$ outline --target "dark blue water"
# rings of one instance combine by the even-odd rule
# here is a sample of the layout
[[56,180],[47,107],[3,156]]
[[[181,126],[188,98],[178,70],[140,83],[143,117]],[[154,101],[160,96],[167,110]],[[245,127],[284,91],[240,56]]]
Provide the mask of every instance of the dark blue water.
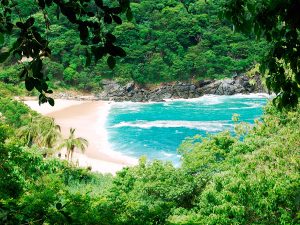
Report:
[[133,103],[129,102],[117,103],[113,103],[110,110],[106,126],[108,132],[109,142],[114,150],[118,151],[126,155],[138,158],[144,155],[149,159],[156,159],[173,161],[177,165],[179,161],[179,156],[176,150],[184,139],[198,134],[205,135],[208,133],[214,133],[222,131],[226,129],[233,130],[232,114],[236,113],[240,115],[240,120],[251,123],[262,115],[262,107],[267,103],[267,96],[257,94],[255,95],[217,96],[204,96],[196,99],[168,101],[161,103]]

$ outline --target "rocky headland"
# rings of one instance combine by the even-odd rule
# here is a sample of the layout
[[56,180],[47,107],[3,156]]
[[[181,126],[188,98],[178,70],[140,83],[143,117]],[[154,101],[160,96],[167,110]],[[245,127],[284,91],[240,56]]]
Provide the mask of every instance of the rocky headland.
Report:
[[103,89],[99,92],[92,94],[73,92],[54,92],[52,97],[56,99],[63,99],[85,101],[95,101],[100,100],[121,102],[122,101],[143,102],[147,102],[151,101],[156,102],[164,101],[166,99],[177,99],[182,98],[184,99],[200,97],[207,94],[218,95],[231,95],[238,94],[261,93],[267,93],[266,89],[262,84],[260,77],[258,75],[254,77],[250,78],[244,75],[218,80],[205,80],[184,82],[180,81],[147,86],[143,86],[133,82],[128,83],[123,85],[113,80],[103,79],[102,82]]
[[221,80],[207,80],[184,82],[161,83],[159,86],[149,87],[142,86],[132,82],[122,85],[112,80],[102,80],[103,87],[103,91],[95,96],[98,100],[121,101],[146,102],[151,101],[164,101],[164,99],[175,99],[182,98],[186,99],[191,98],[196,98],[206,94],[223,95],[230,95],[242,93],[242,94],[266,92],[258,75],[250,80],[247,76],[241,75],[243,76],[233,76],[235,77]]

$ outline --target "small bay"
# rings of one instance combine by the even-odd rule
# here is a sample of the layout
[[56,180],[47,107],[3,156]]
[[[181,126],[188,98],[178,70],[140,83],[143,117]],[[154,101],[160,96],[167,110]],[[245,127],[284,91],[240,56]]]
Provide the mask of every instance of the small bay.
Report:
[[144,156],[151,160],[155,159],[171,161],[177,166],[179,163],[180,155],[177,154],[177,149],[184,139],[188,137],[192,137],[199,134],[204,136],[210,133],[214,133],[226,130],[233,130],[233,126],[232,115],[236,113],[240,115],[240,121],[247,122],[253,124],[255,119],[258,119],[262,114],[262,108],[267,103],[269,96],[264,94],[251,94],[249,95],[219,96],[209,95],[194,99],[178,100],[168,100],[158,103],[138,103],[128,102],[112,103],[109,112],[106,124],[106,129],[108,133],[108,141],[112,150],[118,151],[125,155],[137,158]]

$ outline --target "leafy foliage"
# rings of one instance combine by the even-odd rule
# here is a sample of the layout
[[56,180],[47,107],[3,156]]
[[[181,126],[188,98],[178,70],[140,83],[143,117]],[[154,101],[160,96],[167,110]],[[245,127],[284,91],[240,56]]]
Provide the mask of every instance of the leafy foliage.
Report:
[[[54,104],[53,99],[45,95],[53,92],[48,86],[49,77],[43,71],[43,58],[51,55],[47,33],[50,28],[50,20],[47,11],[55,8],[57,19],[62,13],[71,25],[78,31],[81,45],[86,46],[87,65],[90,64],[92,56],[96,62],[107,54],[110,55],[108,64],[112,69],[115,64],[115,57],[119,56],[124,57],[126,54],[123,49],[114,44],[116,37],[104,28],[109,25],[114,21],[117,24],[122,24],[122,20],[119,15],[126,12],[131,20],[131,10],[129,4],[129,0],[122,0],[114,1],[110,4],[104,4],[102,0],[97,0],[93,1],[89,0],[64,1],[58,0],[38,0],[36,5],[32,5],[32,1],[27,0],[30,4],[26,7],[30,13],[24,15],[20,12],[24,3],[21,1],[0,1],[1,12],[0,17],[1,22],[0,31],[0,45],[4,45],[5,35],[16,35],[16,39],[11,47],[7,50],[1,52],[0,57],[0,63],[4,62],[12,55],[18,60],[24,61],[24,57],[29,58],[28,63],[23,65],[20,73],[20,77],[25,80],[25,86],[28,91],[35,89],[40,93],[39,98],[40,103],[49,102],[50,106]],[[36,23],[36,19],[31,14],[32,9],[35,12],[40,11],[43,16],[43,20]],[[38,26],[43,22],[45,26],[45,30],[41,30]]]
[[[81,27],[79,32],[77,24],[72,23],[64,16],[57,19],[56,14],[57,8],[53,5],[42,12],[34,6],[34,1],[27,0],[27,5],[33,5],[27,8],[21,0],[16,8],[22,8],[22,17],[27,18],[33,17],[40,33],[46,33],[41,36],[47,39],[48,47],[51,51],[51,57],[40,56],[43,63],[41,72],[50,79],[47,82],[49,90],[56,87],[74,87],[90,91],[96,91],[101,89],[101,78],[113,78],[125,82],[133,80],[140,84],[144,84],[179,80],[217,78],[229,77],[243,73],[250,69],[256,62],[261,60],[267,47],[264,41],[256,42],[253,37],[232,32],[231,25],[227,21],[218,19],[219,6],[214,4],[207,4],[204,0],[192,1],[179,1],[171,0],[155,1],[151,0],[137,1],[131,3],[131,10],[127,10],[126,15],[130,17],[134,15],[132,21],[125,21],[123,16],[119,17],[123,20],[122,24],[106,24],[102,21],[100,36],[93,36],[93,28],[88,28],[89,34],[87,40],[90,45],[83,45],[84,32],[85,28]],[[15,57],[9,57],[3,68],[3,79],[0,72],[0,80],[10,84],[18,81],[18,76],[22,71],[22,65],[15,66],[16,61]],[[16,39],[13,34],[5,38],[5,46],[12,46]],[[50,24],[49,28],[42,26],[45,22],[44,15],[45,11]],[[32,62],[23,57],[23,66],[30,67]],[[34,87],[31,79],[27,85],[30,89]],[[33,64],[39,69],[40,60]],[[105,50],[107,46],[109,53],[106,58]],[[86,21],[95,21],[94,16],[92,20],[86,17]],[[13,18],[19,17],[13,13]],[[107,22],[111,20],[105,17]],[[94,65],[92,61],[98,61]]]
[[86,139],[79,137],[75,137],[75,130],[74,128],[70,128],[70,133],[68,138],[64,139],[58,148],[60,149],[65,147],[67,150],[67,157],[68,159],[72,159],[73,153],[75,149],[76,148],[80,149],[83,153],[88,145],[88,141]]
[[228,1],[222,1],[222,12],[224,16],[233,22],[237,30],[249,33],[252,30],[259,39],[262,35],[271,45],[270,50],[261,67],[262,71],[268,74],[266,79],[268,88],[276,93],[277,95],[275,100],[280,108],[285,107],[293,107],[297,106],[300,93],[299,85],[300,85],[299,47],[300,43],[299,35],[300,27],[300,18],[299,14],[300,4],[297,0],[286,1],[282,0],[275,1],[251,0],[232,0]]
[[[300,163],[299,146],[299,132],[300,112],[299,108],[294,112],[279,111],[272,106],[268,106],[262,120],[257,122],[243,137],[233,136],[228,132],[224,132],[204,138],[198,136],[186,140],[179,149],[182,155],[182,164],[181,168],[176,168],[170,163],[157,161],[149,162],[144,158],[140,159],[139,165],[121,170],[115,177],[93,173],[88,170],[74,167],[66,161],[58,160],[54,158],[43,158],[38,146],[29,148],[15,135],[16,131],[9,121],[14,120],[0,120],[0,218],[1,224],[21,224],[25,223],[38,224],[179,224],[299,224],[299,210],[300,182],[299,167]],[[9,115],[7,108],[2,114]]]

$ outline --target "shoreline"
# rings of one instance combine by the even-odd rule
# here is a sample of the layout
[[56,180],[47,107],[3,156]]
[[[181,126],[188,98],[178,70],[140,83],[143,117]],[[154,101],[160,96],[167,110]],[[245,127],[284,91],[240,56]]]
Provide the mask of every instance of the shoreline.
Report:
[[81,137],[87,139],[89,144],[84,154],[75,150],[72,161],[78,163],[79,166],[84,167],[91,167],[93,171],[104,173],[109,173],[113,174],[125,167],[136,165],[139,160],[124,155],[111,149],[108,140],[107,131],[106,133],[105,124],[110,106],[110,102],[100,101],[80,101],[72,100],[56,99],[54,108],[46,104],[39,106],[37,101],[24,101],[30,108],[46,116],[54,118],[56,123],[61,126],[61,131],[64,138],[68,137],[69,130],[71,127],[76,129],[75,134],[77,137]]
[[[99,100],[79,100],[59,99],[55,99],[55,106],[53,107],[48,104],[42,104],[40,107],[37,100],[22,101],[32,109],[46,116],[54,118],[56,123],[61,126],[62,136],[66,138],[71,127],[76,129],[75,134],[77,137],[81,137],[87,139],[89,144],[84,154],[75,150],[72,162],[78,162],[79,166],[84,167],[91,167],[93,171],[104,173],[109,173],[113,174],[125,167],[130,166],[137,165],[139,159],[127,156],[113,149],[108,141],[108,134],[106,130],[105,125],[109,113],[110,107],[114,104],[119,104],[120,102],[103,101]],[[246,97],[244,96],[255,97],[269,98],[273,96],[265,93],[252,93],[248,94],[240,94],[230,95],[233,97]],[[204,97],[220,97],[220,95],[205,95],[197,98],[182,99],[164,99],[165,102],[180,101],[196,101]],[[159,102],[137,102],[125,101],[121,103],[144,104],[154,104]]]

